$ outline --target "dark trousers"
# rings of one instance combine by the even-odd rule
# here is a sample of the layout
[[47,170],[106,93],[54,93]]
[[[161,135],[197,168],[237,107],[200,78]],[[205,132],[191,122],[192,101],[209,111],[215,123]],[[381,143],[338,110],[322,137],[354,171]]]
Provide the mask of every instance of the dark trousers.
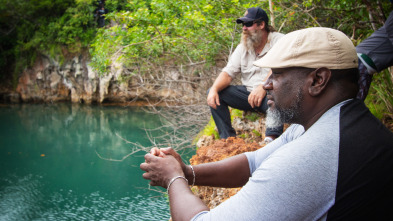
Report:
[[[211,112],[219,133],[220,137],[225,139],[229,137],[236,137],[236,133],[234,129],[231,124],[231,119],[229,110],[229,106],[241,110],[246,111],[250,111],[266,113],[268,108],[266,96],[264,98],[260,107],[252,108],[248,101],[248,97],[250,93],[247,90],[245,86],[239,85],[235,86],[231,85],[219,92],[220,106],[217,106],[217,110],[210,107]],[[283,126],[275,128],[266,128],[265,136],[280,136],[283,131]]]

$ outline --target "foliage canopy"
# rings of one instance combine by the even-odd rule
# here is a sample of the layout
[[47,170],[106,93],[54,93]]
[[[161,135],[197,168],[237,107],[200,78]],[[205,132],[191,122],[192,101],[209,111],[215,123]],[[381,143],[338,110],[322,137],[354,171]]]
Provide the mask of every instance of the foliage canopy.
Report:
[[[112,13],[108,17],[113,23],[109,28],[99,30],[91,46],[90,51],[95,69],[104,75],[108,71],[109,66],[115,62],[121,62],[126,68],[130,68],[133,74],[151,70],[151,65],[180,65],[202,63],[213,66],[219,59],[226,59],[239,41],[241,27],[235,23],[236,18],[241,17],[247,8],[258,6],[269,11],[269,0],[259,2],[235,0],[223,0],[219,1],[211,0],[180,0],[175,2],[160,0],[130,0],[126,10]],[[385,1],[357,0],[306,0],[300,1],[286,0],[276,1],[272,0],[272,7],[273,13],[270,17],[274,27],[279,31],[284,33],[303,28],[319,26],[335,28],[341,30],[353,39],[356,44],[373,32],[373,28],[381,26],[387,14],[392,8],[391,2]]]
[[[109,12],[107,22],[111,21],[107,28],[98,29],[94,17],[94,11],[98,4],[97,0],[0,0],[0,19],[1,29],[0,66],[4,71],[3,76],[9,73],[19,74],[23,68],[32,64],[37,53],[56,56],[64,57],[64,51],[71,53],[79,53],[85,50],[89,50],[92,58],[92,64],[98,72],[105,74],[112,62],[120,62],[127,68],[132,68],[131,73],[149,71],[152,65],[173,65],[201,63],[208,65],[214,65],[217,59],[225,59],[239,41],[241,27],[234,22],[237,17],[242,16],[247,7],[259,6],[269,12],[269,0],[262,0],[258,2],[245,0],[180,0],[175,2],[162,0],[107,0],[105,4]],[[273,13],[270,17],[273,24],[280,32],[287,33],[297,29],[316,26],[332,27],[341,30],[357,42],[371,34],[374,28],[381,26],[388,12],[392,10],[392,4],[386,0],[373,1],[369,0],[271,0]]]
[[[48,55],[54,58],[63,59],[66,53],[79,53],[87,49],[96,36],[96,23],[94,17],[94,12],[98,2],[91,0],[0,0],[0,22],[1,26],[0,31],[0,54],[1,58],[0,63],[0,68],[4,71],[0,77],[7,77],[11,74],[18,76],[23,69],[31,65],[34,61],[37,54],[41,54]],[[125,3],[125,1],[110,1],[109,7],[114,11],[118,9],[118,6]]]

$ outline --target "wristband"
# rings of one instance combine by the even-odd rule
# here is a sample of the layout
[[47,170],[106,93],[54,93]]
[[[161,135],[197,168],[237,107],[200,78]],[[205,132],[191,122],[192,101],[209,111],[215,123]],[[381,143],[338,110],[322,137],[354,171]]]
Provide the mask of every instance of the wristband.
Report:
[[196,179],[195,174],[195,173],[192,165],[189,165],[192,171],[193,175],[193,182],[191,188],[193,187],[195,183],[195,177]]
[[181,176],[177,176],[173,178],[172,178],[169,183],[167,189],[167,193],[169,196],[169,189],[171,185],[176,179],[181,178],[185,180],[188,186],[188,181],[185,177]]

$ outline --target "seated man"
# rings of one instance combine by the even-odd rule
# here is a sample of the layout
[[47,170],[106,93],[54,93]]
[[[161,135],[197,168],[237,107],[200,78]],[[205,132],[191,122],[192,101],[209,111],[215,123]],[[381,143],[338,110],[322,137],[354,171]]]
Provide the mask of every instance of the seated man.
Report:
[[[268,117],[275,117],[283,123],[292,124],[279,138],[259,150],[242,154],[217,162],[192,166],[186,166],[181,160],[179,155],[171,149],[152,149],[151,153],[145,155],[145,162],[139,166],[145,171],[143,177],[150,180],[150,185],[158,185],[168,189],[171,214],[174,220],[381,220],[393,220],[393,213],[391,209],[393,202],[393,134],[376,118],[372,115],[362,101],[355,98],[358,91],[358,60],[355,48],[349,38],[341,32],[330,28],[309,28],[287,34],[261,59],[254,63],[258,66],[272,68],[272,74],[264,85],[267,95],[269,108]],[[243,187],[238,193],[215,208],[210,210],[189,188],[188,184],[222,187]]]
[[[212,86],[209,90],[207,98],[207,102],[210,107],[214,121],[215,121],[220,137],[225,139],[229,137],[235,137],[236,133],[231,124],[230,112],[228,106],[242,110],[266,113],[267,108],[265,95],[267,94],[262,87],[266,79],[270,69],[257,67],[252,63],[264,56],[283,34],[277,33],[268,23],[269,19],[265,11],[258,7],[248,9],[244,17],[237,19],[237,23],[243,24],[242,42],[237,47],[231,56],[227,65],[219,75]],[[282,134],[283,128],[282,124],[272,128],[266,128],[265,138],[265,142],[269,142]],[[230,85],[232,80],[241,73],[242,85]]]

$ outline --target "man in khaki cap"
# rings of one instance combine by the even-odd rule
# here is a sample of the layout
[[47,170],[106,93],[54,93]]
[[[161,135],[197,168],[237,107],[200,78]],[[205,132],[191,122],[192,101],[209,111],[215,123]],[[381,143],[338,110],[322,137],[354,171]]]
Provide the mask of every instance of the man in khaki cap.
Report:
[[[146,162],[141,164],[141,169],[145,171],[143,178],[151,180],[150,185],[157,185],[167,188],[173,220],[370,220],[393,220],[393,213],[391,209],[393,202],[393,133],[371,114],[362,101],[355,98],[358,91],[358,68],[356,50],[349,38],[341,32],[330,28],[309,28],[287,34],[272,48],[264,58],[254,63],[258,66],[272,68],[272,74],[264,85],[267,95],[269,108],[268,117],[274,116],[283,123],[293,123],[280,137],[259,150],[242,154],[217,162],[192,166],[186,166],[181,160],[179,155],[171,149],[161,149],[153,148],[150,153],[145,155]],[[215,208],[209,210],[198,197],[194,196],[188,185],[227,187],[243,187],[238,193]]]

